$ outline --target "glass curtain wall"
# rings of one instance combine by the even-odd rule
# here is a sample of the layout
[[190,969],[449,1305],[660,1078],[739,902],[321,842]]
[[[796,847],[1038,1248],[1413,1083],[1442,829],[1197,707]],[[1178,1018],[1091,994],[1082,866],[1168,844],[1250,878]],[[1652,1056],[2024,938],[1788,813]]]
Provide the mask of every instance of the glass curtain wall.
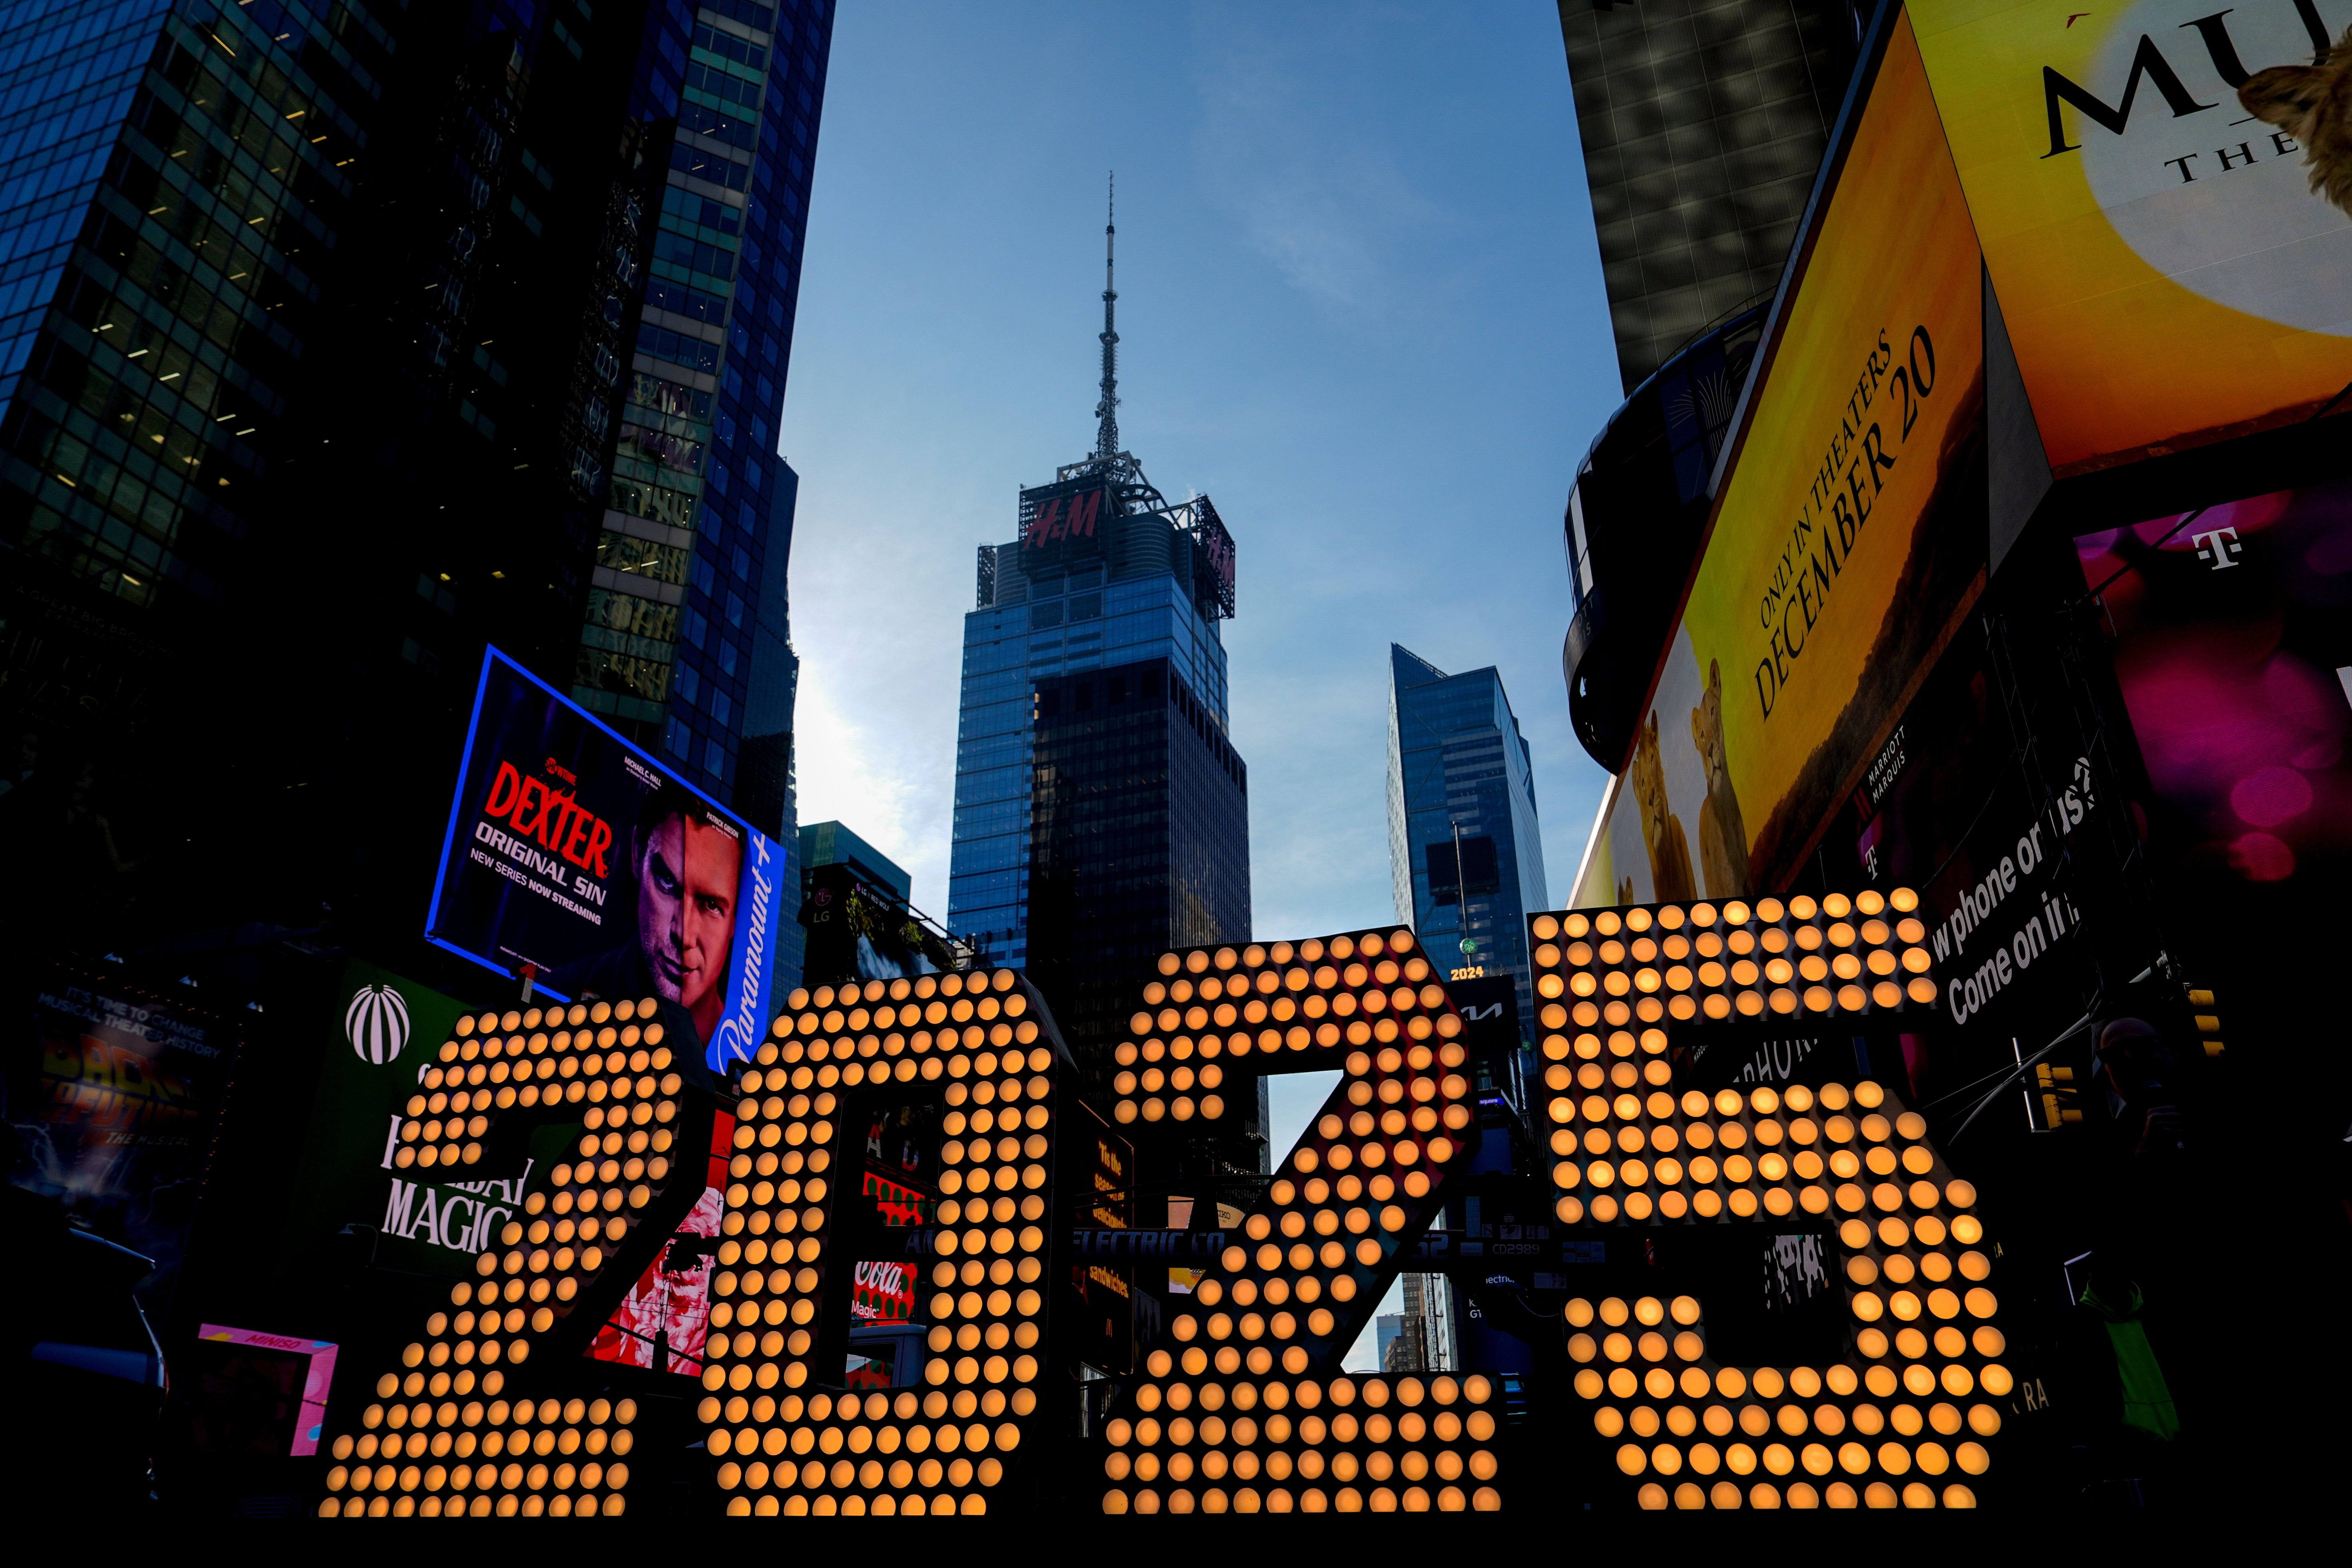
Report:
[[[619,429],[575,679],[574,696],[666,751],[724,798],[731,798],[741,770],[748,714],[772,723],[773,694],[757,703],[751,688],[760,622],[785,618],[761,600],[783,586],[767,554],[789,552],[791,504],[775,444],[800,278],[799,263],[831,31],[831,5],[711,0],[696,10],[675,133],[667,147],[640,322],[620,382]],[[770,681],[797,670],[776,659]]]
[[1166,573],[1107,581],[1102,564],[1034,579],[1008,569],[1019,548],[1010,543],[983,552],[982,606],[966,616],[948,926],[958,934],[975,938],[988,963],[1026,967],[1034,692],[1039,683],[1095,669],[1163,659],[1221,735],[1227,724],[1228,668],[1218,621],[1202,616],[1188,585]]
[[1389,801],[1392,878],[1398,919],[1412,925],[1437,962],[1454,971],[1514,977],[1522,1023],[1531,1016],[1530,980],[1523,921],[1525,910],[1549,909],[1529,752],[1496,669],[1488,668],[1450,677],[1399,646],[1391,645]]

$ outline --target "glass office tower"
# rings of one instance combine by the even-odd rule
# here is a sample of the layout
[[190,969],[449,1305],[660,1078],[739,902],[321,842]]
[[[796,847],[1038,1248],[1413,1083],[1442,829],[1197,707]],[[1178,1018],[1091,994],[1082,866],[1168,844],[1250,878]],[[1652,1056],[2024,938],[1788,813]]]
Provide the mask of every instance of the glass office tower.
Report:
[[[948,885],[948,928],[977,943],[988,961],[1033,970],[1041,957],[1030,933],[1035,874],[1057,877],[1063,941],[1111,941],[1108,895],[1118,900],[1118,947],[1242,940],[1249,936],[1249,771],[1225,735],[1225,647],[1217,628],[1233,605],[1233,542],[1206,497],[1167,506],[1123,458],[1125,479],[1102,477],[1088,462],[1066,468],[1057,483],[1024,492],[1024,538],[982,549],[978,609],[964,616],[964,684],[955,753],[955,846]],[[1085,531],[1068,534],[1073,510]]]
[[[471,10],[254,0],[0,5],[0,733],[36,737],[47,771],[86,778],[119,843],[113,862],[59,872],[102,891],[142,866],[155,884],[134,899],[143,941],[191,925],[304,929],[374,911],[408,937],[429,871],[483,647],[494,642],[730,798],[739,777],[761,600],[781,588],[776,436],[832,17],[831,0],[482,2]],[[113,947],[97,929],[55,940]]]
[[[795,886],[803,865],[798,817],[794,721],[800,660],[791,640],[786,574],[796,513],[798,474],[781,458],[776,467],[753,630],[738,775],[733,792],[736,807],[786,851],[783,886]],[[777,995],[787,994],[801,974],[804,934],[796,921],[786,921],[777,934]]]
[[709,0],[699,8],[661,183],[641,320],[630,353],[574,687],[577,700],[630,725],[723,795],[740,782],[750,705],[773,708],[775,693],[751,690],[767,596],[783,592],[783,574],[770,553],[788,555],[793,490],[774,448],[800,279],[800,256],[830,35],[830,7],[801,13],[742,0]]
[[1234,613],[1234,542],[1207,496],[1170,504],[1118,441],[1113,226],[1108,222],[1097,436],[1092,454],[1020,496],[1018,538],[980,549],[976,609],[966,616],[948,927],[987,962],[1026,968],[1054,1000],[1057,1018],[1085,1064],[1113,1026],[1111,994],[1169,944],[1247,940],[1250,925],[1246,765],[1227,740],[1227,668],[1218,624]]
[[1415,930],[1437,963],[1514,979],[1523,1029],[1533,1012],[1523,913],[1549,908],[1529,752],[1497,671],[1490,667],[1451,677],[1392,643],[1388,791],[1391,866],[1397,917]]

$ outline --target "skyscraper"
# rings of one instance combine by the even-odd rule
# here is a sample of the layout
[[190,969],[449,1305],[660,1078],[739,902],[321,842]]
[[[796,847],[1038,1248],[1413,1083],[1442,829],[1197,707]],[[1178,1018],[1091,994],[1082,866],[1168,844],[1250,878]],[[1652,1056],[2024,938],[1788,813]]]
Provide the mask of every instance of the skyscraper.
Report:
[[799,831],[802,867],[804,870],[829,865],[845,866],[861,879],[895,896],[902,903],[912,900],[912,879],[908,872],[839,821],[805,825]]
[[1691,337],[1776,287],[1852,71],[1870,6],[1856,0],[1665,0],[1664,4],[1559,0],[1559,8],[1624,389],[1629,395]]
[[1388,1374],[1457,1370],[1463,1366],[1455,1330],[1458,1303],[1454,1287],[1444,1274],[1404,1273],[1398,1278],[1402,1311],[1376,1317],[1373,1333],[1374,1366]]
[[760,568],[760,595],[751,614],[751,679],[743,692],[743,743],[736,760],[735,808],[793,853],[800,853],[800,779],[793,754],[793,706],[800,696],[800,655],[793,651],[793,615],[785,586],[785,572],[793,559],[793,513],[800,498],[800,475],[780,458],[776,464],[776,489],[767,509],[767,543]]
[[1108,248],[1097,441],[1090,456],[1059,468],[1053,483],[1021,491],[1018,538],[980,549],[977,607],[966,618],[948,926],[976,942],[989,962],[1023,966],[1040,975],[1072,1040],[1088,1039],[1097,997],[1168,945],[1247,938],[1250,921],[1246,766],[1228,738],[1227,670],[1219,624],[1234,611],[1234,543],[1207,496],[1170,503],[1118,440],[1114,290]]
[[[310,926],[322,910],[412,934],[456,753],[484,644],[496,643],[730,798],[738,784],[758,624],[789,538],[789,495],[773,452],[831,23],[831,1],[493,1],[463,10],[158,0],[0,11],[12,108],[0,126],[0,728],[37,735],[51,774],[82,776],[152,888],[123,900],[152,940],[190,925]],[[173,789],[130,788],[114,775],[125,757],[170,758]]]
[[[709,0],[697,14],[677,123],[661,179],[642,318],[632,350],[573,693],[726,791],[738,784],[747,737],[778,733],[747,724],[749,704],[776,708],[776,687],[795,684],[798,666],[758,653],[762,621],[782,626],[781,597],[797,485],[774,450],[800,278],[800,258],[830,34],[830,3],[800,17],[749,0]],[[788,737],[792,698],[785,694],[780,716]],[[756,667],[770,689],[751,689]]]
[[1412,924],[1435,962],[1444,963],[1461,977],[1465,969],[1513,979],[1522,1021],[1532,1016],[1524,914],[1549,907],[1529,752],[1495,668],[1450,676],[1392,643],[1388,795],[1391,867],[1397,918]]

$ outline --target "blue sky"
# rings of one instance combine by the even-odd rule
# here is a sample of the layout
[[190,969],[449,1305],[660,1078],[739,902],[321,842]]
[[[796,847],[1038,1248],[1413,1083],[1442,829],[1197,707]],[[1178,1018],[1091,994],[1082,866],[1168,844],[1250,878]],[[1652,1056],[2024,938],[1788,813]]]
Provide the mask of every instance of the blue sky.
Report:
[[782,445],[803,480],[793,568],[793,638],[804,661],[798,724],[802,821],[839,818],[912,871],[918,905],[945,914],[961,617],[973,605],[974,547],[1013,536],[1017,489],[1086,454],[1093,436],[1104,173],[1118,169],[1123,441],[1166,494],[1211,493],[1239,542],[1238,617],[1228,625],[1234,743],[1249,763],[1255,936],[1290,939],[1393,919],[1385,816],[1386,646],[1394,639],[1448,671],[1497,665],[1531,745],[1552,903],[1564,902],[1605,779],[1572,742],[1558,657],[1570,611],[1559,524],[1575,465],[1620,395],[1556,10],[1547,0],[1468,5],[950,5],[844,0],[834,45]]

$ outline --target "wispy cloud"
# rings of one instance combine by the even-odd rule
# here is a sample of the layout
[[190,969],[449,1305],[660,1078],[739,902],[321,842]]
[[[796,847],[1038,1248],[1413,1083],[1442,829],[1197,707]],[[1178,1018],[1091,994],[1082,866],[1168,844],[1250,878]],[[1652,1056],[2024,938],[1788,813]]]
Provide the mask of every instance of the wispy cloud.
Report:
[[1195,137],[1196,159],[1204,185],[1235,213],[1249,245],[1274,263],[1285,279],[1328,312],[1341,318],[1382,319],[1406,308],[1412,298],[1397,254],[1401,242],[1443,220],[1445,208],[1409,179],[1390,141],[1361,134],[1358,121],[1386,96],[1373,88],[1376,62],[1339,26],[1311,35],[1311,50],[1294,26],[1279,36],[1254,11],[1215,5],[1201,13],[1199,30],[1204,47],[1199,79],[1202,113]]

